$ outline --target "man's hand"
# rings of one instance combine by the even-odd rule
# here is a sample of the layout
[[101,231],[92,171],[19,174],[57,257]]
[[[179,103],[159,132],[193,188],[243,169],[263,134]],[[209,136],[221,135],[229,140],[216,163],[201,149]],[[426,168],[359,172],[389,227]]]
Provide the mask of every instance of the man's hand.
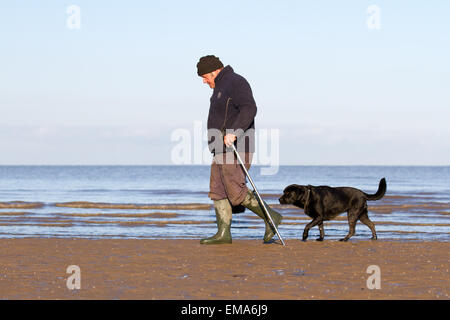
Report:
[[232,134],[226,134],[224,138],[224,144],[228,147],[230,147],[236,139],[236,136]]

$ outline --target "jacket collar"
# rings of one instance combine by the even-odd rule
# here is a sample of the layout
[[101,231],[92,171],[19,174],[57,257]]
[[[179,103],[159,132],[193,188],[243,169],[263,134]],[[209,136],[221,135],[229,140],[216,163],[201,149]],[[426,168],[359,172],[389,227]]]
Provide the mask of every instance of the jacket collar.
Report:
[[228,74],[234,72],[233,68],[229,65],[228,65],[222,69],[219,73],[214,80],[216,84],[221,81],[222,78]]

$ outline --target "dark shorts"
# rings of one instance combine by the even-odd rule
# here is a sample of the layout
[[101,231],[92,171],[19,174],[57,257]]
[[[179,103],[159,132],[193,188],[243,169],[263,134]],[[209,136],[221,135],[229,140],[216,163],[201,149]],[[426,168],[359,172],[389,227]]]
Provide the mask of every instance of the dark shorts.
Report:
[[[245,173],[235,155],[230,153],[225,153],[214,156],[211,164],[210,187],[210,191],[208,195],[212,200],[220,200],[228,198],[232,205],[235,206],[241,204],[245,198],[247,192],[246,179]],[[248,171],[250,169],[253,153],[239,153],[242,160],[245,161],[245,166]]]

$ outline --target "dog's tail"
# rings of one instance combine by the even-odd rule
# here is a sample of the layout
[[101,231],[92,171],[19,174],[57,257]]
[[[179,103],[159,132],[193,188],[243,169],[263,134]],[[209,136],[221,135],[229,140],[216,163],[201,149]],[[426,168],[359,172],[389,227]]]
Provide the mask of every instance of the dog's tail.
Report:
[[386,182],[385,178],[382,178],[379,183],[379,186],[377,192],[374,194],[373,195],[364,193],[365,197],[366,195],[367,200],[378,200],[382,198],[385,194],[386,190]]

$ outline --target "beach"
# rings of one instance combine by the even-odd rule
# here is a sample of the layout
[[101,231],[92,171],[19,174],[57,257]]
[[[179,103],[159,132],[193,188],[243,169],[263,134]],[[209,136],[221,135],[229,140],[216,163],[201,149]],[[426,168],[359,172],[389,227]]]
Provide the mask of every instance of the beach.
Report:
[[[232,245],[201,246],[199,240],[214,234],[217,230],[214,208],[208,196],[209,166],[0,166],[0,299],[155,299],[159,300],[222,299],[278,300],[317,299],[449,299],[450,193],[448,186],[450,167],[281,166],[277,175],[265,176],[255,166],[251,170],[263,198],[274,209],[284,215],[279,230],[288,246],[284,247],[277,243],[263,244],[264,222],[251,211],[233,215],[231,230],[233,238]],[[375,224],[378,240],[372,242],[370,229],[358,221],[355,234],[348,243],[339,242],[348,232],[347,213],[324,223],[325,242],[316,242],[318,227],[311,229],[307,243],[300,240],[304,227],[311,220],[301,209],[291,205],[281,205],[278,200],[284,187],[291,182],[316,185],[353,186],[370,193],[375,193],[380,177],[386,177],[388,187],[386,195],[380,201],[368,201],[369,217]],[[69,266],[78,266],[80,271],[80,289],[68,289],[67,280],[74,275],[66,272]],[[368,287],[375,285],[375,268],[379,271],[380,289]]]
[[[86,239],[27,238],[23,239],[0,239],[0,299],[155,299],[160,300],[183,299],[256,299],[285,300],[314,299],[449,299],[449,255],[450,243],[434,241],[387,241],[353,240],[345,243],[331,240],[322,242],[287,239],[285,248],[278,243],[263,244],[261,240],[234,240],[232,244],[209,246],[200,245],[198,240],[102,239],[98,240]],[[67,285],[67,279],[73,274],[65,272],[71,264],[80,267],[80,289],[70,290]],[[379,266],[380,289],[369,289],[367,282],[373,271],[368,272],[368,266]]]

